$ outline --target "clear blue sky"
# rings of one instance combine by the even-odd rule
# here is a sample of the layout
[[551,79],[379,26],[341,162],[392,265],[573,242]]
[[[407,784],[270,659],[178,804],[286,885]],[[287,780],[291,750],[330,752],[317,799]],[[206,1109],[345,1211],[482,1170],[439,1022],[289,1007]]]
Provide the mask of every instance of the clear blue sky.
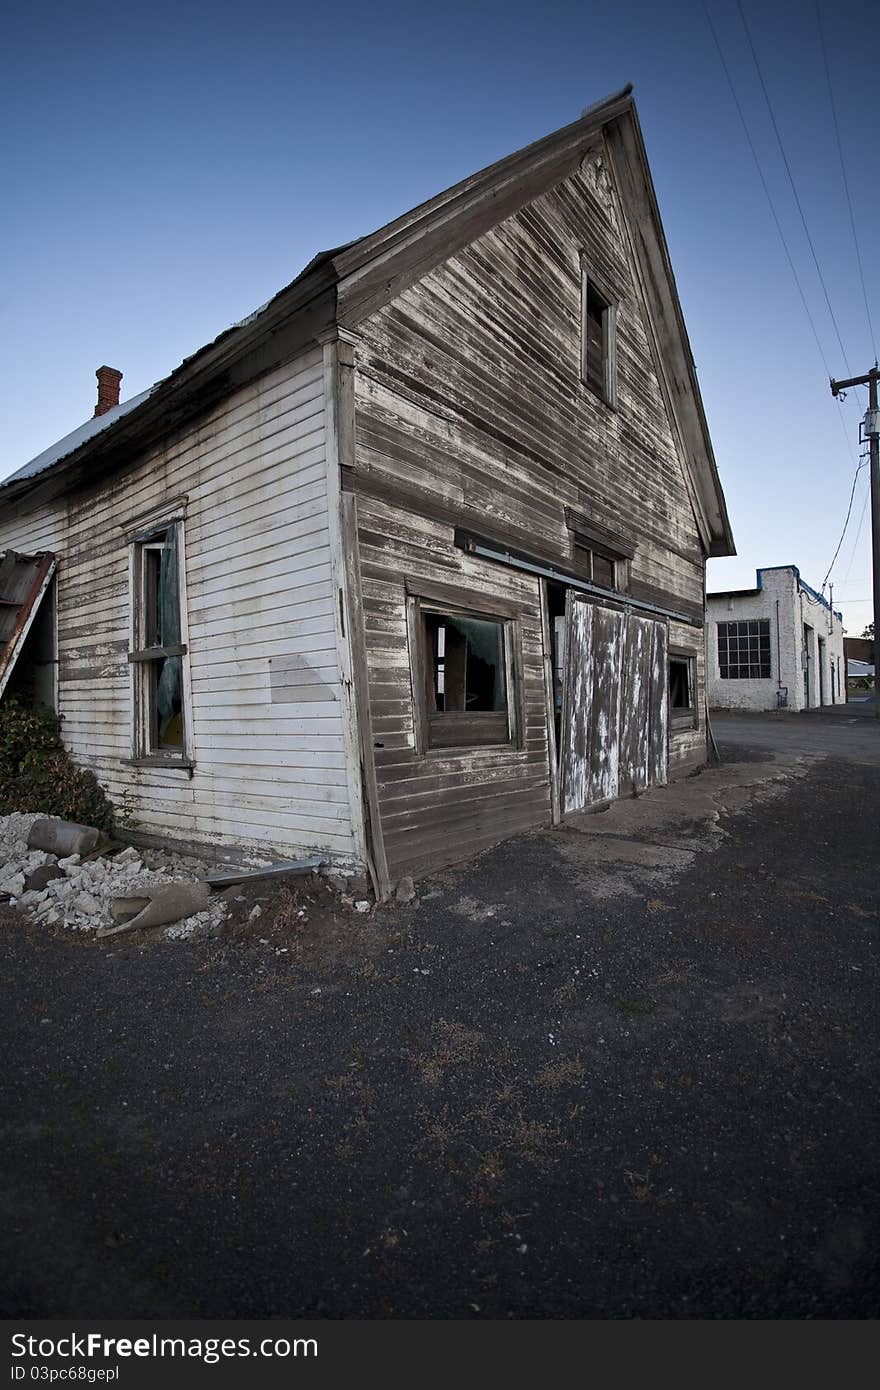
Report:
[[[316,251],[368,231],[468,174],[577,117],[583,107],[632,80],[740,555],[710,564],[709,589],[751,586],[756,566],[795,562],[809,583],[820,586],[840,534],[854,470],[863,391],[841,406],[831,400],[824,367],[784,254],[699,0],[676,3],[447,3],[239,3],[63,4],[35,2],[6,15],[0,91],[4,204],[0,300],[3,385],[0,475],[6,475],[83,421],[94,409],[95,367],[105,362],[124,370],[123,397],[135,395],[288,282]],[[867,370],[873,359],[829,106],[814,3],[742,1],[853,374]],[[880,334],[880,276],[876,255],[880,192],[874,153],[877,100],[869,68],[877,15],[865,0],[841,10],[820,0],[837,109],[875,329]],[[795,206],[734,0],[707,0],[788,239],[830,371],[848,375]],[[831,579],[851,633],[870,618],[869,513],[857,531],[868,483],[861,471],[853,520]]]

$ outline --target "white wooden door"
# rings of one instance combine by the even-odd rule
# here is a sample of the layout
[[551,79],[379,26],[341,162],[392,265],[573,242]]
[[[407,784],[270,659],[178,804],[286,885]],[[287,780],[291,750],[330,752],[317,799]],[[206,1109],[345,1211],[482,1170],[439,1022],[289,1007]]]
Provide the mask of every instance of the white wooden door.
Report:
[[562,811],[569,812],[667,781],[667,662],[668,640],[666,623],[602,606],[568,591],[566,606],[565,671],[562,724]]

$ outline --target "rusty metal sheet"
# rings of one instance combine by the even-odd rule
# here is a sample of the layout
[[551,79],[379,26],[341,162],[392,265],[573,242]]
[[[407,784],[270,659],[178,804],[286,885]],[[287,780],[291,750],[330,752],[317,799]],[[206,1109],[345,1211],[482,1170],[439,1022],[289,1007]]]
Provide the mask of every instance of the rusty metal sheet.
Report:
[[2,695],[56,568],[55,556],[47,551],[30,556],[7,549],[0,560],[0,697]]

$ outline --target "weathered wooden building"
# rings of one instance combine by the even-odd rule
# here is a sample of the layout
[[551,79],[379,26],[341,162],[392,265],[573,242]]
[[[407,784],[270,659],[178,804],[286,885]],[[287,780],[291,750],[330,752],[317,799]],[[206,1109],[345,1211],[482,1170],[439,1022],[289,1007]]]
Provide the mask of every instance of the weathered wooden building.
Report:
[[[561,130],[459,184],[373,234],[317,258],[263,309],[201,350],[140,398],[113,405],[119,376],[101,368],[101,414],[0,485],[0,543],[36,576],[27,596],[8,604],[6,668],[55,691],[70,751],[95,773],[143,834],[269,857],[319,849],[339,865],[368,866],[380,888],[479,850],[507,835],[657,782],[705,758],[704,582],[706,556],[733,553],[731,534],[633,99],[628,88]],[[37,573],[48,599],[37,611]]]

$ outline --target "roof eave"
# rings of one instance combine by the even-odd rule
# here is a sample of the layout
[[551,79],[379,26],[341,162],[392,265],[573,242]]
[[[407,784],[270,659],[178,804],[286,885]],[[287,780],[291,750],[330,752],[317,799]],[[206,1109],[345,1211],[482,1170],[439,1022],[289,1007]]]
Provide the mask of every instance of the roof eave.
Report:
[[[149,392],[142,404],[38,474],[0,484],[3,506],[47,500],[65,490],[86,465],[109,469],[127,452],[146,448],[257,375],[288,359],[325,329],[334,318],[336,274],[331,253],[325,253],[311,261],[304,271],[262,308],[184,360],[176,369]],[[309,316],[317,304],[323,307]]]
[[711,559],[736,555],[732,530],[706,418],[694,362],[646,149],[635,105],[631,103],[628,109],[613,118],[606,133],[613,165],[620,185],[625,168],[631,175],[627,188],[631,204],[630,211],[638,225],[647,222],[656,253],[652,259],[650,246],[634,244],[634,254],[642,257],[649,282],[648,290],[656,297],[655,316],[662,323],[672,319],[666,342],[667,349],[675,356],[683,390],[675,394],[673,405],[694,466],[691,471],[698,493],[698,511],[705,527],[706,552]]
[[456,253],[490,226],[498,223],[571,171],[601,139],[605,124],[633,107],[632,88],[631,84],[587,109],[576,121],[486,167],[425,202],[343,251],[334,261],[339,278],[339,323],[351,329],[435,266]]

